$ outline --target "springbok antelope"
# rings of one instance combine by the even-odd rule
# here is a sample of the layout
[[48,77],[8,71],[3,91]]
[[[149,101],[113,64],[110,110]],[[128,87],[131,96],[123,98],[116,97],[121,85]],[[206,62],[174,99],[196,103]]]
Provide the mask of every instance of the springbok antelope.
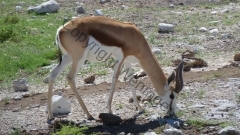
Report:
[[[59,49],[60,61],[58,65],[52,70],[47,78],[49,82],[47,108],[48,106],[48,119],[53,119],[53,116],[51,108],[52,90],[56,77],[68,66],[72,63],[71,68],[67,76],[67,80],[76,97],[88,119],[93,119],[92,115],[90,114],[77,90],[75,83],[75,78],[78,71],[85,61],[86,60],[93,62],[103,62],[107,58],[103,58],[103,53],[113,54],[110,56],[117,60],[114,67],[114,74],[113,74],[111,87],[107,105],[109,113],[112,113],[111,104],[116,83],[118,79],[122,65],[126,68],[130,69],[126,76],[131,76],[133,72],[132,70],[131,63],[139,63],[150,78],[157,93],[163,100],[163,101],[172,105],[167,108],[171,110],[170,114],[174,113],[176,106],[176,97],[183,88],[182,70],[183,66],[183,62],[176,68],[168,78],[165,75],[156,58],[153,54],[146,40],[143,35],[137,27],[131,23],[119,21],[105,17],[85,17],[83,18],[77,18],[70,21],[58,29],[56,35],[56,43]],[[143,112],[144,110],[139,104],[136,95],[135,87],[131,86],[134,103],[138,108],[139,112]]]

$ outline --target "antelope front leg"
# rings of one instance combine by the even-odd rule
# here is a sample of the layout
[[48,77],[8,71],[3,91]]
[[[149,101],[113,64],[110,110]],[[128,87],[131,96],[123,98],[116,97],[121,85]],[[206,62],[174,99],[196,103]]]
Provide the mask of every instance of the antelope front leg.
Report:
[[108,111],[108,112],[112,114],[111,105],[114,92],[116,84],[117,81],[119,76],[121,67],[123,62],[123,60],[121,60],[120,64],[119,62],[118,64],[119,60],[117,60],[114,67],[114,74],[112,80],[111,88],[109,96],[107,105]]
[[124,65],[127,71],[126,77],[129,84],[130,85],[133,97],[134,104],[138,109],[139,113],[143,113],[144,111],[144,109],[139,105],[139,101],[137,99],[136,93],[135,86],[131,83],[132,79],[136,79],[134,77],[134,72],[132,71],[132,67],[131,63],[125,62]]

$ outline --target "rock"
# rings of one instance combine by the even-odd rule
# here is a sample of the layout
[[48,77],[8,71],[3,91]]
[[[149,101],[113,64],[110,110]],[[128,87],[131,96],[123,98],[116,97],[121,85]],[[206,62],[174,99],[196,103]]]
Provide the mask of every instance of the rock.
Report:
[[216,26],[218,23],[219,25],[219,21],[211,21],[210,24],[212,24]]
[[145,71],[141,71],[139,72],[133,76],[135,77],[133,78],[137,79],[141,77],[147,76],[146,72]]
[[81,14],[85,14],[85,11],[83,7],[82,6],[78,6],[80,7],[77,7],[77,13]]
[[122,132],[117,135],[125,135],[125,132]]
[[101,5],[102,4],[106,3],[106,0],[100,0]]
[[165,33],[174,32],[174,25],[172,24],[162,23],[160,23],[158,24],[159,28],[158,32],[161,33]]
[[121,6],[122,11],[123,10],[128,9],[128,6],[122,5]]
[[234,128],[234,127],[229,126],[227,127],[226,127],[222,129],[218,132],[218,135],[240,135],[240,131]]
[[28,12],[32,12],[33,11],[39,14],[50,13],[54,13],[58,12],[59,8],[59,4],[54,0],[50,0],[48,1],[43,3],[38,6],[35,7],[31,6],[28,8]]
[[30,94],[29,93],[25,93],[21,95],[25,98],[30,97]]
[[143,134],[145,135],[158,135],[154,132],[147,132],[145,133]]
[[229,11],[229,9],[223,9],[225,10],[221,10],[220,13],[228,13]]
[[13,107],[12,112],[18,112],[21,107],[17,107],[19,108],[14,108]]
[[164,131],[164,135],[183,135],[182,131],[174,128],[175,129],[165,129]]
[[58,95],[54,95],[53,97],[52,95],[52,112],[56,114],[63,114],[70,113],[71,104],[70,103],[68,100],[68,99]]
[[[192,57],[192,59],[190,56],[189,58],[185,58],[184,64],[184,68],[186,65],[186,67],[189,66],[195,68],[203,67],[207,67],[208,66],[207,61],[206,63],[203,59],[197,58]],[[180,59],[176,59],[178,60],[174,60],[172,61],[173,65],[174,66],[178,66],[182,60]]]
[[218,29],[213,29],[208,32],[212,34],[215,35],[219,32]]
[[112,114],[106,113],[101,113],[100,112],[99,117],[103,122],[104,125],[117,125],[121,123],[122,121],[122,119],[118,116]]
[[[129,103],[133,103],[133,98],[129,98]],[[140,101],[141,101],[141,96],[137,96],[137,100]]]
[[17,12],[21,11],[22,9],[22,7],[20,6],[16,6],[15,9]]
[[17,4],[21,5],[25,5],[27,3],[25,2],[20,2]]
[[158,115],[152,115],[146,118],[147,119],[153,121],[157,120],[159,117]]
[[186,51],[182,53],[182,59],[185,58],[193,58],[195,56],[193,51],[189,50],[186,50]]
[[208,28],[202,27],[197,31],[202,32],[207,32],[209,30],[207,29]]
[[208,106],[206,105],[197,104],[193,105],[188,107],[189,108],[204,108]]
[[221,38],[223,39],[227,39],[229,37],[229,33],[225,34],[221,34]]
[[236,53],[234,56],[234,61],[240,61],[240,53]]
[[161,54],[161,49],[157,48],[153,48],[151,49],[154,54],[157,55]]
[[29,87],[28,84],[27,80],[25,78],[21,78],[13,81],[13,85],[12,85],[15,92],[20,91],[27,91]]
[[170,3],[169,8],[175,8],[175,5],[173,4],[171,4]]
[[22,95],[18,95],[13,98],[15,100],[21,100],[23,96]]
[[93,83],[95,80],[95,75],[92,75],[84,79],[84,82],[87,83]]
[[94,10],[94,15],[97,16],[103,16],[103,12],[102,14],[101,10]]
[[210,14],[214,15],[218,14],[218,11],[214,11],[210,12]]

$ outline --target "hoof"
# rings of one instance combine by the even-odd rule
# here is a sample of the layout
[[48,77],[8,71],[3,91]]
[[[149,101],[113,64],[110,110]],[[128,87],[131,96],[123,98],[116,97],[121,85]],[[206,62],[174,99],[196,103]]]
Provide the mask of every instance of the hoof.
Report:
[[144,114],[145,112],[145,110],[141,110],[143,111],[139,111],[138,114]]
[[55,119],[56,118],[50,118],[52,119],[48,119],[47,122],[49,124],[53,124],[53,123]]
[[96,120],[92,117],[94,116],[90,116],[86,119],[89,120]]

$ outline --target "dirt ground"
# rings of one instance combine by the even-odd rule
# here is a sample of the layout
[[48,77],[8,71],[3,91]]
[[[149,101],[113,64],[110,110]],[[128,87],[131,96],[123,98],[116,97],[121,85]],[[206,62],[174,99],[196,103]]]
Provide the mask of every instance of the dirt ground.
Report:
[[[131,118],[125,119],[120,125],[110,126],[104,126],[101,122],[97,121],[91,122],[92,127],[88,129],[85,133],[88,134],[95,132],[108,133],[113,134],[117,134],[122,132],[136,134],[142,133],[153,130],[159,127],[159,121],[150,121],[145,119],[141,117],[137,117],[131,116]],[[215,79],[227,80],[229,78],[240,78],[239,67],[227,66],[217,70],[203,72],[199,71],[200,72],[184,72],[183,75],[185,86],[197,82],[202,83],[207,82],[206,76],[217,73],[221,73],[221,76]],[[20,112],[24,110],[32,108],[37,108],[46,105],[47,99],[47,93],[40,93],[38,94],[24,98],[18,101],[14,100],[13,99],[9,101],[9,104],[7,104],[3,101],[0,102],[0,107],[2,111],[12,110],[15,108],[19,108],[18,111]],[[218,124],[214,125],[207,125],[201,130],[195,127],[186,126],[180,128],[184,134],[189,135],[206,134],[210,133],[213,134],[217,132],[220,128]],[[106,93],[108,93],[110,84],[106,83],[101,83],[101,84],[82,87],[78,89],[81,95],[87,95],[96,94],[100,95]],[[49,132],[54,130],[53,126],[49,126],[48,130],[38,129],[31,131],[26,132],[26,130],[22,130],[27,134],[48,134]],[[118,82],[116,88],[117,91],[121,91],[123,89],[127,89],[129,85],[125,82]],[[75,96],[70,89],[60,89],[64,96],[69,98]],[[149,79],[150,78],[146,77],[141,80],[144,84],[151,84]],[[63,115],[58,118],[62,118],[67,117]],[[213,127],[215,127],[214,130],[209,130]],[[59,90],[55,90],[56,95]],[[42,118],[46,119],[47,115]],[[82,122],[76,122],[77,124]],[[122,102],[127,102],[126,100]],[[181,118],[178,119],[181,120]],[[95,101],[98,102],[100,101]]]
[[[236,93],[239,92],[240,86],[238,80],[231,86],[231,79],[240,78],[239,66],[231,66],[229,60],[233,59],[234,50],[239,50],[239,43],[235,40],[231,41],[227,40],[217,39],[216,40],[203,43],[206,44],[205,49],[206,52],[218,52],[224,54],[205,59],[209,66],[205,68],[197,68],[183,74],[184,84],[184,88],[177,100],[180,105],[184,109],[183,114],[179,117],[179,121],[184,121],[191,117],[203,117],[203,114],[210,112],[211,108],[217,106],[214,103],[215,100],[227,100],[239,105],[239,100],[236,96]],[[116,91],[114,95],[113,107],[112,108],[113,112],[121,117],[123,121],[120,125],[108,126],[103,125],[100,121],[96,120],[90,121],[86,120],[86,117],[75,98],[74,94],[72,93],[71,89],[64,87],[66,83],[62,81],[58,85],[54,92],[55,94],[59,91],[63,92],[63,96],[69,99],[72,105],[71,113],[68,115],[62,115],[57,117],[60,119],[75,122],[81,126],[86,125],[92,126],[84,134],[89,134],[95,132],[99,132],[103,134],[118,134],[122,132],[136,134],[144,133],[148,131],[159,131],[160,134],[164,128],[168,128],[169,125],[165,125],[159,126],[159,121],[146,118],[155,114],[159,114],[159,110],[154,106],[142,104],[148,113],[135,117],[137,111],[135,107],[132,103],[128,103],[128,100],[131,96],[131,92],[128,83],[126,82],[119,81],[116,86]],[[8,105],[5,100],[0,101],[0,134],[6,134],[17,128],[21,129],[23,134],[48,134],[55,129],[53,125],[47,125],[47,118],[46,107],[47,99],[46,86],[43,86],[38,89],[45,89],[45,91],[37,92],[35,94],[25,97],[20,100],[16,100],[10,99]],[[107,111],[106,106],[107,100],[106,100],[109,93],[110,85],[109,81],[102,81],[101,77],[97,77],[96,84],[78,86],[78,90],[90,112],[93,114],[94,118],[98,119],[99,113]],[[149,6],[157,6],[168,7],[170,3],[181,6],[192,5],[196,5],[200,2],[205,2],[205,0],[200,1],[198,0],[166,0],[160,1],[157,0],[153,1],[136,1],[136,6],[146,8]],[[197,135],[204,134],[215,135],[221,129],[220,124],[206,124],[202,130],[196,127],[186,126],[178,128],[186,135]],[[240,117],[239,106],[236,108],[229,108],[228,112],[229,114],[221,118],[209,118],[206,120],[218,120],[224,122],[234,122],[236,127],[240,127]],[[96,4],[96,2],[87,8],[91,9],[92,8],[100,5],[100,8],[116,8],[115,6],[125,5],[131,7],[127,0],[120,3],[114,1],[106,5]],[[171,56],[180,56],[180,53],[175,49],[180,47],[178,46],[171,45],[162,47],[162,50],[167,50]],[[77,1],[60,0],[59,2],[63,8],[67,8]],[[153,87],[148,77],[139,78],[146,86]],[[190,109],[186,106],[196,105],[194,104],[201,104],[207,107]],[[138,26],[141,22],[135,22],[134,18],[135,17],[126,17],[126,20],[133,22]],[[168,73],[174,68],[172,67],[163,67],[164,71]],[[91,1],[83,1],[85,5],[91,4]],[[148,27],[141,27],[141,30],[148,31]],[[204,92],[203,96],[200,97],[199,90]],[[191,48],[193,45],[189,47],[182,47],[183,50]],[[218,48],[215,46],[222,43],[222,47]],[[158,38],[160,39],[167,35],[161,35]],[[82,80],[82,78],[78,76],[77,81]],[[104,78],[110,78],[112,75],[108,75]],[[219,3],[221,0],[215,0],[214,2]],[[123,107],[123,109],[119,108],[120,103]],[[134,15],[143,13],[133,13]],[[138,95],[142,95],[139,91]],[[165,115],[161,115],[162,119]],[[0,95],[3,93],[7,91],[3,91]]]

